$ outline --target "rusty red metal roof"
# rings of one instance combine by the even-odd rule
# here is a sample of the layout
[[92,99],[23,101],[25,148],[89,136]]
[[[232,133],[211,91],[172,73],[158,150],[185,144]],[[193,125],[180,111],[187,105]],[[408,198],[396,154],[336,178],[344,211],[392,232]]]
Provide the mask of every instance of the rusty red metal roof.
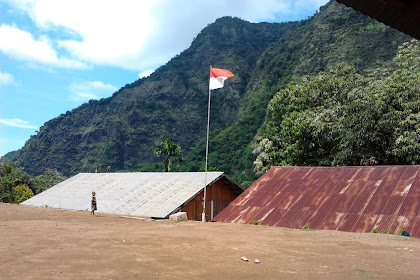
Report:
[[420,165],[412,166],[365,166],[343,167],[273,167],[239,196],[227,207],[215,217],[214,221],[238,223],[251,223],[256,220],[265,225],[293,228],[309,227],[313,229],[338,230],[352,232],[371,232],[374,228],[379,231],[388,230],[395,232],[405,230],[415,237],[420,237]]

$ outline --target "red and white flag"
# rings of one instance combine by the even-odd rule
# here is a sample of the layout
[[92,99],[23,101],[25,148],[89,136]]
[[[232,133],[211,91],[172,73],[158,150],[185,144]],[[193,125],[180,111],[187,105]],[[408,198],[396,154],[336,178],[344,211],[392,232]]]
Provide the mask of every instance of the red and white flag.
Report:
[[221,88],[224,86],[224,81],[229,78],[235,76],[229,71],[224,69],[214,68],[210,68],[210,74],[209,89],[212,90],[216,89]]

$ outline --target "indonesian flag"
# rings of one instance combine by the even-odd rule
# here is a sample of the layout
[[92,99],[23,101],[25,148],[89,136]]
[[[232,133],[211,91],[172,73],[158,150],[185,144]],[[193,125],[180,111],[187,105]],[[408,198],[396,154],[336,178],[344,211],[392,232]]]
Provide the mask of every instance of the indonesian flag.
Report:
[[210,74],[209,89],[212,90],[216,89],[221,88],[224,86],[224,81],[229,78],[235,76],[230,71],[223,69],[214,68],[210,68]]

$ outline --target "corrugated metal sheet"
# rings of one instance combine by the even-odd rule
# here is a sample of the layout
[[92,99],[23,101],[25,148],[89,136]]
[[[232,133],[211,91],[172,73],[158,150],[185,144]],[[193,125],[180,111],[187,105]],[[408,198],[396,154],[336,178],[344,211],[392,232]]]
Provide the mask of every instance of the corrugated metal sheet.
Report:
[[[22,205],[43,206],[58,208],[76,210],[86,210],[90,209],[90,200],[92,191],[96,192],[98,207],[98,212],[143,216],[160,218],[164,218],[180,208],[194,197],[203,191],[204,185],[204,172],[177,172],[159,173],[157,172],[145,173],[132,172],[134,173],[81,173],[23,202]],[[236,193],[241,193],[240,187],[232,181],[222,172],[208,172],[207,177],[208,186],[217,180],[221,180]]]
[[294,228],[302,228],[306,226],[315,229],[337,230],[353,232],[370,232],[375,228],[380,231],[389,230],[396,232],[401,229],[408,231],[413,236],[420,237],[420,165],[414,166],[321,167],[273,167],[214,218],[214,221],[245,223],[251,223],[256,219],[267,225]]

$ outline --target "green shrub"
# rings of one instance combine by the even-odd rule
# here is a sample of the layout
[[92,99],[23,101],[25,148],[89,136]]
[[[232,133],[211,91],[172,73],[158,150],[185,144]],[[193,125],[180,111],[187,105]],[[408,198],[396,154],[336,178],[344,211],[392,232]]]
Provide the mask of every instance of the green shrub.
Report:
[[306,224],[301,228],[304,230],[310,230],[310,226],[308,222],[307,224]]
[[12,200],[11,202],[14,203],[18,204],[34,196],[34,193],[27,185],[21,184],[12,189],[12,194],[11,192]]
[[383,234],[394,234],[396,233],[391,230],[387,229],[384,229],[380,232]]

